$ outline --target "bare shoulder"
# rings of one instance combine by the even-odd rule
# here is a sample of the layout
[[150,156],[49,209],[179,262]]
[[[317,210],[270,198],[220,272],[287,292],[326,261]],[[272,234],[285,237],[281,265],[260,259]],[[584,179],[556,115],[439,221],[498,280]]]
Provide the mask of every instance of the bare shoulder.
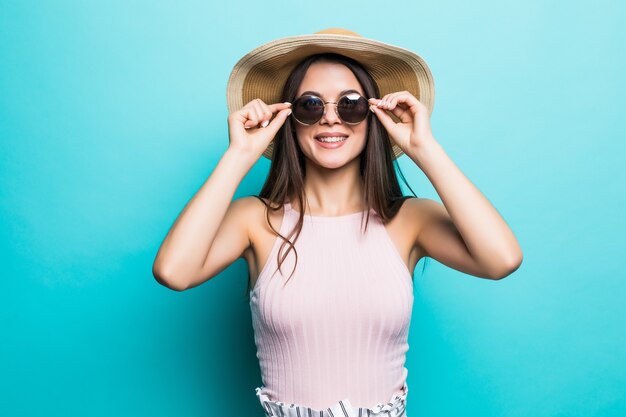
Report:
[[441,203],[429,198],[412,197],[407,200],[406,204],[409,208],[409,210],[412,210],[414,214],[426,213],[430,210],[435,209],[439,206],[444,207]]
[[261,203],[253,196],[244,196],[246,197],[235,198],[231,203],[228,211],[233,220],[240,224],[247,224],[247,221],[257,208],[257,204]]
[[[411,214],[415,223],[414,235],[415,239],[414,246],[422,249],[427,256],[433,257],[434,252],[438,250],[452,250],[452,245],[460,243],[459,236],[446,208],[441,202],[427,198],[416,198],[411,201],[409,205]],[[434,244],[439,246],[433,250]],[[446,244],[439,244],[443,240]],[[456,241],[451,241],[453,236]]]
[[412,197],[406,201],[403,207],[406,206],[406,209],[404,215],[409,218],[411,222],[415,224],[417,233],[430,221],[435,217],[448,212],[446,210],[444,205],[432,199],[426,198]]
[[424,256],[424,252],[419,243],[417,238],[421,227],[424,222],[422,199],[417,197],[410,196],[404,199],[396,214],[385,226],[389,236],[396,246],[409,271],[413,271],[418,261]]
[[405,200],[399,210],[398,209],[397,217],[399,217],[403,223],[414,223],[423,219],[426,211],[433,200],[425,198],[414,197],[410,197]]
[[403,246],[413,247],[417,239],[418,234],[425,217],[424,214],[425,208],[424,199],[416,197],[410,197],[405,199],[394,217],[387,223],[386,227],[389,232],[394,235],[401,241],[400,245]]
[[258,197],[252,196],[244,196],[236,199],[232,201],[230,210],[232,210],[232,215],[238,224],[245,226],[245,229],[249,231],[254,224],[262,215],[265,207],[262,201],[260,201]]
[[397,213],[399,228],[403,230],[408,234],[414,248],[419,245],[419,236],[425,225],[427,225],[436,214],[441,212],[442,208],[445,212],[445,207],[436,201],[428,198],[412,197],[405,200],[402,206]]
[[[252,196],[247,196],[237,199],[237,203],[241,208],[238,212],[238,216],[240,220],[245,226],[253,246],[262,236],[265,231],[272,231],[267,224],[266,211],[266,204],[271,205],[267,198]],[[269,210],[269,221],[274,228],[279,228],[282,215],[282,210]]]
[[254,196],[245,196],[247,197],[242,197],[236,200],[242,207],[242,212],[246,214],[249,219],[253,219],[258,220],[260,216],[263,220],[265,217],[265,213],[266,205],[270,205],[270,202],[267,198]]
[[240,214],[245,214],[249,215],[253,214],[258,211],[259,207],[263,207],[263,203],[259,199],[258,197],[254,196],[247,196],[241,197],[233,200],[232,205],[238,205],[239,207]]
[[[266,204],[272,206],[267,198],[253,196],[242,198],[242,205],[247,206],[244,211],[246,225],[250,242],[250,245],[242,255],[248,264],[252,286],[253,287],[259,272],[263,267],[262,261],[267,259],[275,239],[274,230],[280,230],[283,214],[283,210],[266,210]],[[267,215],[269,215],[269,221],[272,227],[268,223]]]

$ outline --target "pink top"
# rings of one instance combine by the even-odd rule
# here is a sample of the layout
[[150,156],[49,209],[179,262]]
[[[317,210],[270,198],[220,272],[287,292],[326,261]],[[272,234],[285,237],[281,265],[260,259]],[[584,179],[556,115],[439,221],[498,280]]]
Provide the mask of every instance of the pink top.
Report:
[[[361,231],[362,212],[340,216],[324,217],[305,214],[303,228],[295,244],[298,256],[296,269],[287,284],[283,286],[296,264],[293,249],[284,261],[279,272],[271,276],[277,266],[276,254],[284,239],[276,237],[271,253],[250,294],[250,303],[255,340],[263,383],[263,391],[271,400],[322,409],[347,397],[355,407],[371,407],[401,393],[409,371],[404,367],[408,343],[408,335],[413,303],[413,278],[376,212],[372,208],[367,233]],[[279,233],[286,237],[295,225],[300,214],[285,202],[285,212]]]

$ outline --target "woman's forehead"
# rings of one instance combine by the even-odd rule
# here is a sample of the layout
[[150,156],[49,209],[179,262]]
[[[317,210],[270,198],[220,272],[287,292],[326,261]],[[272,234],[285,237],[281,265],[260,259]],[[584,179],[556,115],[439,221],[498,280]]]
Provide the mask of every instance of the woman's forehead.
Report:
[[298,89],[300,95],[308,92],[323,98],[327,98],[337,97],[350,92],[357,92],[363,95],[363,91],[358,80],[352,71],[344,65],[336,63],[328,63],[324,62],[312,64],[308,69]]
[[301,92],[300,95],[314,95],[324,99],[328,99],[334,97],[339,97],[347,94],[354,93],[363,94],[361,90],[359,89],[352,88],[348,88],[334,94],[325,94],[322,92],[314,90],[306,90]]

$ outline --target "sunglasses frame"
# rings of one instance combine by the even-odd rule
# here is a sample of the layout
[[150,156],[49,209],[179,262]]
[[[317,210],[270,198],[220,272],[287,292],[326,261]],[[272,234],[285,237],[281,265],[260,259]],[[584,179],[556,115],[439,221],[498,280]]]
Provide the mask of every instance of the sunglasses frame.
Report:
[[340,96],[336,102],[330,101],[325,101],[320,97],[312,94],[308,94],[302,95],[295,99],[292,104],[292,109],[295,102],[305,97],[312,97],[317,99],[322,102],[324,108],[323,112],[317,120],[309,124],[303,122],[297,119],[292,110],[291,116],[299,123],[306,126],[310,126],[315,124],[319,122],[326,113],[327,109],[327,104],[335,104],[335,112],[340,120],[344,123],[351,125],[357,125],[363,122],[367,117],[370,112],[369,110],[365,113],[365,117],[361,120],[357,122],[349,122],[343,119],[339,112],[337,104],[345,97],[350,96],[358,95],[360,97],[356,100],[362,99],[361,98],[365,100],[366,105],[370,106],[366,98],[358,93],[352,92]]

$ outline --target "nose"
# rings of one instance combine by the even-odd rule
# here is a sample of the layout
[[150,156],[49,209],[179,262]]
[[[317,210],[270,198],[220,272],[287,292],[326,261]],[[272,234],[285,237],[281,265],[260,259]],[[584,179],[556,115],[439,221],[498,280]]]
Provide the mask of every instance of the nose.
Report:
[[341,119],[338,116],[336,109],[336,103],[325,103],[325,110],[324,114],[320,120],[320,124],[326,124],[331,125],[337,123],[341,123]]

